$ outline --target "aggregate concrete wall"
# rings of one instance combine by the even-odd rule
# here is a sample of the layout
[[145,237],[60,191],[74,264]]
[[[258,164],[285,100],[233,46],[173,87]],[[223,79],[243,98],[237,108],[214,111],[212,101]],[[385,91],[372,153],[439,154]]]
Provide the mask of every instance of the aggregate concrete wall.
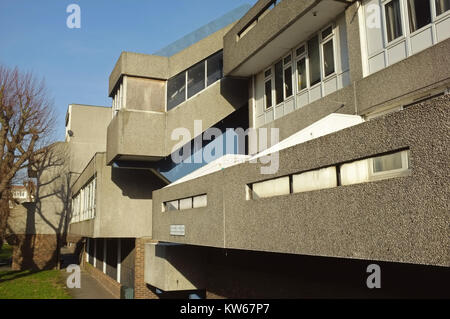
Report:
[[[314,140],[281,151],[278,173],[271,175],[260,175],[261,164],[242,164],[202,177],[155,191],[153,195],[153,236],[154,240],[238,249],[336,257],[365,259],[445,266],[450,266],[450,259],[447,248],[449,244],[448,178],[450,168],[448,164],[448,147],[450,140],[448,132],[450,96],[446,95],[408,108]],[[407,176],[366,183],[308,192],[255,200],[246,200],[245,185],[249,183],[347,162],[409,147],[411,155],[411,174]],[[162,202],[186,197],[207,192],[209,205],[205,208],[179,211],[161,212]],[[170,236],[169,225],[185,225],[186,236]]]

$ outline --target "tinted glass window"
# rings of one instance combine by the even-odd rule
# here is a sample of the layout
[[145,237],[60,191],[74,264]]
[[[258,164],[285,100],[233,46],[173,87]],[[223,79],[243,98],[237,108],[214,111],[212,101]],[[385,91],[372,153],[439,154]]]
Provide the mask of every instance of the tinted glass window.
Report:
[[223,77],[223,53],[222,51],[207,59],[207,84],[208,86],[212,84]]
[[450,10],[450,0],[435,0],[436,8],[436,15],[439,15],[449,10]]
[[385,6],[386,26],[388,42],[390,42],[402,35],[401,19],[401,15],[400,6],[399,0],[394,0],[390,2]]
[[430,23],[431,23],[431,15],[430,2],[422,0],[408,0],[408,7],[409,19],[410,31],[413,32],[417,30]]
[[167,85],[167,109],[169,110],[173,108],[184,101],[185,99],[185,87],[186,81],[185,76],[185,72],[184,72],[168,80]]
[[287,67],[284,72],[285,76],[285,94],[286,98],[290,97],[292,94],[292,71],[291,67]]
[[202,62],[192,67],[188,70],[188,98],[190,98],[191,97],[205,88],[205,64],[206,63]]
[[283,92],[283,69],[282,60],[275,65],[275,92],[276,104],[282,103],[284,99]]
[[310,85],[312,86],[320,82],[321,78],[320,73],[320,62],[319,47],[318,36],[315,36],[315,37],[308,41],[309,66],[310,68]]
[[271,80],[265,82],[265,94],[266,104],[266,108],[270,108],[272,105],[272,89]]
[[333,40],[330,40],[323,45],[324,63],[324,68],[325,76],[327,76],[331,74],[335,71],[334,64],[334,57],[333,44]]
[[298,80],[298,89],[301,90],[306,88],[307,87],[306,72],[306,67],[305,58],[303,58],[297,62]]

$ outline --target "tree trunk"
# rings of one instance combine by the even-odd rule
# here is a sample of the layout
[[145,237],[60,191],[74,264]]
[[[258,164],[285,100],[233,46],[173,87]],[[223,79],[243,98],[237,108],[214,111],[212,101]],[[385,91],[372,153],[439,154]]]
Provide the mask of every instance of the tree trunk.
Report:
[[1,248],[6,236],[7,222],[10,214],[9,201],[9,196],[6,195],[7,192],[3,192],[0,198],[0,246]]

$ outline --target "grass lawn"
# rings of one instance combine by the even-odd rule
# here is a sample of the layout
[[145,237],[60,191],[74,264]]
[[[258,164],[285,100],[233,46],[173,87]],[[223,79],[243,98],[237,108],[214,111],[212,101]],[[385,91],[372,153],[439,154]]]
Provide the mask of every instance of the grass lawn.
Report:
[[50,270],[46,271],[35,272],[27,271],[0,271],[0,299],[70,299],[71,297],[66,288],[65,280],[60,270]]
[[7,243],[4,243],[2,248],[0,250],[0,261],[5,261],[12,257],[13,247],[8,245]]

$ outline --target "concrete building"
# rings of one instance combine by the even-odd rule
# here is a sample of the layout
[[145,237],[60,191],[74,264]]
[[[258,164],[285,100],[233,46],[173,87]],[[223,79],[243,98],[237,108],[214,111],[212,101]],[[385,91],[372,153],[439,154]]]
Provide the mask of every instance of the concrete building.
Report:
[[73,181],[78,177],[82,170],[97,151],[106,151],[106,129],[110,119],[111,108],[77,105],[70,105],[66,117],[66,141],[55,143],[49,146],[47,151],[41,155],[37,164],[28,170],[30,181],[34,181],[32,197],[13,206],[8,221],[8,242],[14,246],[13,253],[12,268],[16,270],[21,269],[31,269],[36,270],[58,268],[60,261],[60,248],[65,245],[68,240],[82,248],[81,237],[72,236],[68,233],[69,223],[71,219],[71,189]]
[[[97,149],[89,162],[81,163],[73,157],[74,167],[85,167],[72,186],[72,216],[69,234],[86,238],[84,260],[86,267],[117,295],[139,298],[202,298],[401,297],[449,296],[441,278],[448,279],[449,256],[448,159],[450,8],[448,1],[376,0],[355,1],[315,0],[260,0],[237,21],[207,36],[170,57],[122,52],[109,78],[109,95],[113,100],[108,128],[96,135],[106,134],[106,149]],[[369,264],[379,264],[383,272],[383,289],[369,289],[366,283]],[[272,163],[276,169],[264,174]]]

